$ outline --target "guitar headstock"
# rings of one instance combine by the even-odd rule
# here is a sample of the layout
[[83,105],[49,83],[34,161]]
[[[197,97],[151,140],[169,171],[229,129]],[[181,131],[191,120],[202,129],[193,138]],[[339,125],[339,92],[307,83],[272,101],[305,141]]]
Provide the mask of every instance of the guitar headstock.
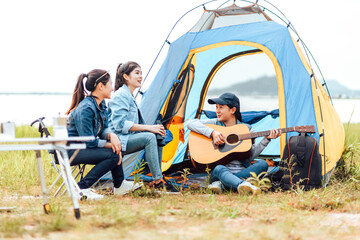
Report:
[[305,133],[315,133],[315,130],[314,125],[308,125],[304,126],[297,126],[295,127],[295,131]]

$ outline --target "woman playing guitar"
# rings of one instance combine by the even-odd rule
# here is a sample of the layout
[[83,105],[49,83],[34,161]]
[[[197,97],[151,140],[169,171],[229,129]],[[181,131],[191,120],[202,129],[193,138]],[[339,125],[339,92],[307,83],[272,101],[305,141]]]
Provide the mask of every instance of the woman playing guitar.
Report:
[[[209,188],[214,192],[221,193],[223,188],[236,189],[240,193],[249,193],[258,194],[261,190],[257,187],[244,180],[251,176],[250,171],[259,174],[262,172],[267,171],[268,165],[265,160],[259,160],[251,165],[251,161],[260,155],[261,153],[269,143],[271,139],[274,139],[280,136],[281,132],[275,129],[270,129],[270,135],[265,137],[257,144],[252,144],[252,155],[246,159],[234,159],[226,165],[218,165],[212,170]],[[238,97],[231,93],[224,93],[218,98],[208,99],[209,104],[216,104],[216,111],[217,119],[200,120],[198,119],[189,120],[187,127],[192,131],[213,139],[213,141],[217,146],[225,143],[225,138],[223,134],[203,124],[214,124],[226,127],[233,126],[237,124],[243,124],[240,109],[240,105]],[[248,125],[250,132],[253,132],[252,127]]]

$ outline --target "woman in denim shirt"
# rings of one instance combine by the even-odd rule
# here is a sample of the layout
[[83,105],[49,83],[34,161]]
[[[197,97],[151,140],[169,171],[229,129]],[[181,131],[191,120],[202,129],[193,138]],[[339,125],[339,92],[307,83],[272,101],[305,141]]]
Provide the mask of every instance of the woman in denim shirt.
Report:
[[169,191],[176,191],[170,183],[166,182],[163,178],[161,169],[162,155],[162,147],[158,147],[155,134],[166,135],[166,133],[163,125],[146,125],[143,119],[140,111],[132,94],[136,88],[141,87],[142,77],[141,67],[135,62],[130,61],[119,65],[117,69],[115,84],[115,92],[112,99],[109,104],[111,114],[110,125],[115,133],[119,136],[122,144],[122,151],[126,154],[132,153],[141,150],[145,149],[145,158],[147,162],[154,181],[150,185],[156,188],[165,188]]
[[[107,109],[104,98],[110,98],[113,90],[112,83],[109,73],[104,70],[95,69],[86,74],[81,74],[78,79],[73,95],[71,106],[66,114],[70,114],[67,126],[69,136],[94,136],[95,139],[86,143],[86,149],[80,150],[71,164],[73,165],[82,164],[88,164],[95,165],[90,171],[78,184],[83,194],[89,199],[100,199],[104,196],[95,193],[90,188],[96,181],[111,170],[114,186],[114,194],[119,189],[123,181],[124,177],[122,165],[121,146],[121,142],[115,133],[114,135],[108,125]],[[83,83],[86,78],[85,85],[86,89],[92,93],[87,96]],[[75,150],[68,150],[69,156],[72,156]]]

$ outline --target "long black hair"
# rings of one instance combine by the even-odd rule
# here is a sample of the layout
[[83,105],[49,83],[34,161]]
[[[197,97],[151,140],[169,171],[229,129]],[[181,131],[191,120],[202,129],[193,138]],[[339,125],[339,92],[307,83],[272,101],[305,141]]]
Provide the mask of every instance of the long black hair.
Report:
[[124,77],[124,74],[128,75],[136,68],[141,66],[137,63],[133,61],[129,61],[125,63],[120,63],[117,68],[115,82],[115,91],[117,90],[125,84],[126,86],[126,81]]
[[[84,73],[83,73],[79,75],[72,97],[72,101],[70,107],[66,113],[67,115],[76,108],[79,104],[87,95],[85,88],[86,88],[87,91],[93,92],[96,88],[96,87],[99,83],[103,83],[105,86],[110,79],[110,75],[107,71],[99,69],[95,69],[86,74]],[[86,77],[85,87],[84,89],[83,81]]]

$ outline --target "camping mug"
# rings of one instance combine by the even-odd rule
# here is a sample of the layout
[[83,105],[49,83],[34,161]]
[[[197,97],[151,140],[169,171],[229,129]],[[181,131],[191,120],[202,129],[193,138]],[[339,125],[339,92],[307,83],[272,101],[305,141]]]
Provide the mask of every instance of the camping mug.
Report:
[[8,121],[10,122],[7,122],[1,123],[1,133],[8,136],[12,138],[15,138],[15,124],[16,123]]
[[53,128],[54,138],[67,138],[68,136],[67,128],[66,127],[67,119],[64,117],[57,117],[55,118],[54,119],[54,123]]

